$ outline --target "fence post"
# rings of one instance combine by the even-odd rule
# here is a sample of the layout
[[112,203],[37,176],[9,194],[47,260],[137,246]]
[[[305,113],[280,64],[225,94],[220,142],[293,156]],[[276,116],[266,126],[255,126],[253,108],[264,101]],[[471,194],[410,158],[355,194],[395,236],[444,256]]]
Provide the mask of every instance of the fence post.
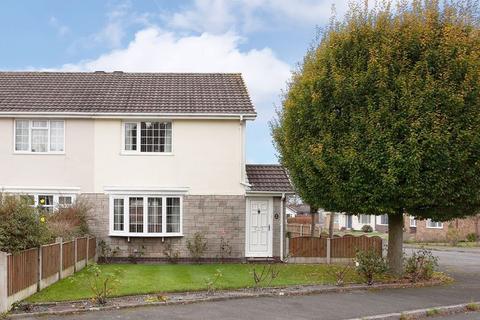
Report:
[[38,249],[38,267],[37,269],[38,273],[37,278],[37,292],[39,292],[42,288],[41,289],[42,271],[42,245],[40,245]]
[[330,264],[331,262],[331,238],[327,238],[327,250],[326,254],[327,264]]
[[90,239],[88,235],[87,234],[86,241],[86,255],[85,266],[89,265],[88,264],[89,256],[89,245]]
[[300,236],[303,236],[303,224],[300,224]]
[[382,238],[382,257],[386,257],[388,252],[388,240]]
[[78,272],[77,271],[77,238],[75,238],[74,241],[74,273]]
[[63,238],[61,237],[57,237],[56,240],[57,243],[59,243],[59,280],[63,278]]
[[3,252],[0,251],[0,313],[8,312],[8,269],[8,258],[7,253]]

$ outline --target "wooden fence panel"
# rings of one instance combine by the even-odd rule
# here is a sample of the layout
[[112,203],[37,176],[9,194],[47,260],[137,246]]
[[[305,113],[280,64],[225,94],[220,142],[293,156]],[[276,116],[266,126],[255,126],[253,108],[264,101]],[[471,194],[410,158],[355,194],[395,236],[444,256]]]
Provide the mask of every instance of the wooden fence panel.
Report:
[[8,297],[37,283],[38,279],[38,248],[33,248],[17,253],[8,256],[7,267],[8,283],[7,285]]
[[92,238],[90,238],[88,244],[88,258],[89,260],[94,258],[96,254],[96,238],[94,237]]
[[376,237],[360,236],[358,237],[352,236],[343,237],[331,239],[331,258],[354,258],[356,254],[357,250],[368,250],[372,249],[380,255],[382,254],[382,238],[374,236]]
[[75,262],[78,262],[86,259],[87,251],[87,238],[85,237],[83,238],[78,238],[77,241],[77,261]]
[[294,257],[326,257],[327,249],[327,238],[309,237],[296,237],[290,239],[289,244],[289,253]]
[[41,258],[42,266],[42,279],[45,279],[59,272],[60,266],[60,246],[59,242],[54,244],[46,245],[41,247],[42,253],[42,260]]
[[63,250],[62,259],[62,266],[63,270],[64,270],[74,265],[75,261],[75,257],[74,250],[75,250],[74,245],[74,241],[71,241],[63,243],[63,245],[62,252]]

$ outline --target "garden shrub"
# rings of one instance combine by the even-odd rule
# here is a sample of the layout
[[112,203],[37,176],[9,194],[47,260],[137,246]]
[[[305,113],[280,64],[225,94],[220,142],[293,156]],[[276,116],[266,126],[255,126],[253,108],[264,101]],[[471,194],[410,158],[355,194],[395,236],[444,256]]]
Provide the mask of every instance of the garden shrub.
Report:
[[193,239],[188,239],[187,242],[187,247],[189,251],[191,256],[194,260],[199,261],[202,256],[207,249],[207,242],[204,235],[200,232],[197,232],[193,235]]
[[222,263],[228,257],[230,257],[232,252],[232,247],[229,242],[229,241],[224,238],[224,236],[221,236],[220,241],[220,253],[219,257]]
[[111,262],[112,258],[113,258],[118,254],[119,248],[118,246],[114,249],[103,240],[100,240],[98,244],[99,251],[99,256],[102,262],[106,263],[107,264]]
[[369,233],[373,232],[373,228],[369,225],[363,225],[361,229],[362,232]]
[[31,206],[25,199],[9,195],[4,195],[0,194],[0,251],[10,252],[14,252],[40,246],[41,245],[52,241],[53,237],[46,225],[44,217],[39,215],[36,209]]
[[374,277],[385,274],[388,269],[387,264],[385,260],[382,256],[378,254],[372,249],[364,251],[361,250],[357,251],[355,260],[357,273],[363,277],[368,285],[373,285]]
[[474,242],[478,241],[478,237],[476,233],[469,233],[468,235],[467,233],[466,240],[469,242]]
[[174,250],[171,242],[169,241],[167,241],[164,246],[164,254],[167,258],[168,262],[174,264],[178,263],[180,253],[178,250]]
[[412,282],[416,282],[420,280],[430,280],[432,277],[438,266],[438,258],[433,255],[431,251],[424,248],[413,252],[411,256],[405,259],[405,274],[409,277]]
[[65,240],[69,240],[83,235],[88,234],[88,230],[87,217],[88,213],[92,208],[90,204],[85,200],[81,199],[77,199],[72,206],[66,207],[59,207],[54,213],[46,214],[47,220],[47,226],[51,233],[55,237],[61,237]]
[[106,271],[102,269],[96,264],[91,264],[86,267],[86,272],[89,282],[89,288],[92,293],[93,297],[92,298],[94,302],[100,305],[105,305],[107,302],[107,298],[111,296],[114,293],[118,286],[121,273],[121,269],[115,269],[112,271]]
[[460,239],[460,234],[458,228],[456,228],[453,224],[449,224],[446,237],[448,242],[453,246],[456,246],[458,243]]

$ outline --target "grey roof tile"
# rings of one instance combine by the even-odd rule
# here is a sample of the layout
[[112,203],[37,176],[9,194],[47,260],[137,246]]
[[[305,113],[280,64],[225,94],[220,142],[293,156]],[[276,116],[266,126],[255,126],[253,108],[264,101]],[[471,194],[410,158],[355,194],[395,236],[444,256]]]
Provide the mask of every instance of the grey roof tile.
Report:
[[280,165],[251,164],[246,164],[246,171],[249,185],[251,185],[250,190],[253,191],[278,192],[286,192],[290,193],[294,191],[289,178],[286,170]]
[[0,112],[76,112],[99,113],[167,113],[244,114],[256,114],[242,78],[240,74],[214,73],[131,73],[115,72],[111,73],[99,72],[88,73],[84,72],[0,72]]

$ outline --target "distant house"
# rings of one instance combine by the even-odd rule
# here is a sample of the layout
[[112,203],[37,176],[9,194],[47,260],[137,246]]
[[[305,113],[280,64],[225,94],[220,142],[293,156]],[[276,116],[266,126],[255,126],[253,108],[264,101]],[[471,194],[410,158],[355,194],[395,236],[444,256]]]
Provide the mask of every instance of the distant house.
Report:
[[[411,240],[421,242],[439,242],[448,241],[451,236],[456,234],[460,240],[465,240],[468,234],[474,233],[480,236],[480,216],[466,218],[464,219],[456,219],[445,222],[435,222],[430,219],[418,220],[411,216],[406,216],[404,222],[405,238]],[[449,233],[449,229],[453,229],[450,236]]]

